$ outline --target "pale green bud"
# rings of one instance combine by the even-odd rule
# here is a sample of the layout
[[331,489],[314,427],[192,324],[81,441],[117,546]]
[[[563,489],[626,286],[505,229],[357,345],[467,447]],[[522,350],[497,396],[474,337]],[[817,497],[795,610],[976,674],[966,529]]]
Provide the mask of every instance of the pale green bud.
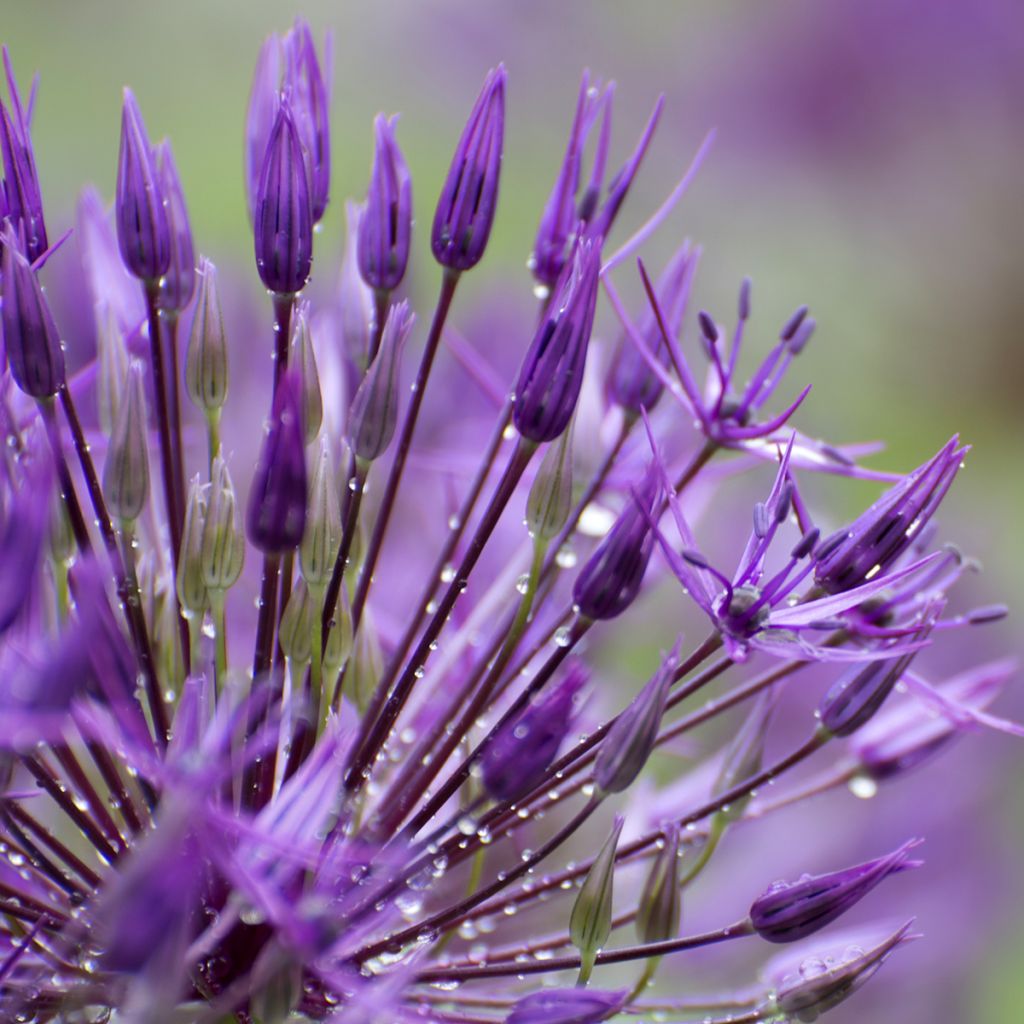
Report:
[[299,578],[293,588],[280,623],[279,642],[284,655],[294,663],[302,665],[307,664],[311,657],[312,617],[314,613],[319,614],[319,609],[314,609],[305,581]]
[[110,513],[119,520],[130,522],[137,519],[145,503],[149,487],[146,411],[143,387],[143,368],[140,362],[133,360],[128,369],[104,466],[103,489]]
[[310,491],[305,530],[300,549],[300,563],[303,576],[312,587],[322,586],[330,579],[341,542],[342,530],[337,477],[327,438],[321,440],[319,453],[310,484]]
[[307,446],[314,442],[319,433],[323,418],[323,409],[321,389],[309,322],[309,303],[301,303],[296,312],[295,322],[291,340],[292,352],[292,365],[300,368],[301,378],[301,401],[303,413],[304,440]]
[[192,402],[209,417],[217,414],[226,400],[228,388],[228,367],[227,346],[217,286],[217,272],[213,263],[203,256],[199,265],[199,286],[186,357],[186,386]]
[[384,453],[391,442],[396,428],[399,405],[399,374],[402,350],[411,329],[414,318],[409,311],[408,303],[404,301],[391,307],[384,328],[379,350],[355,394],[349,412],[346,434],[356,456],[366,462],[372,461]]
[[203,577],[202,556],[202,540],[207,508],[205,488],[201,486],[198,475],[190,483],[185,522],[177,573],[177,591],[180,604],[187,616],[200,617],[210,602]]
[[570,934],[573,944],[579,949],[581,957],[581,979],[586,981],[592,970],[596,956],[610,936],[612,927],[612,911],[616,847],[625,819],[618,814],[615,819],[612,832],[594,861],[576,898],[570,918]]
[[128,355],[116,314],[106,302],[96,305],[96,325],[98,368],[96,394],[99,419],[102,431],[109,437],[114,429],[123,386],[128,370]]
[[335,611],[330,621],[324,657],[325,671],[329,674],[339,672],[352,654],[353,644],[353,624],[350,603],[345,587],[341,587]]
[[66,506],[60,496],[55,494],[51,502],[50,524],[48,534],[48,544],[50,556],[56,564],[69,565],[75,556],[76,546],[72,529]]
[[[770,689],[756,701],[750,714],[730,744],[717,779],[710,795],[715,798],[758,774],[762,769],[766,733],[775,702],[774,690]],[[725,824],[740,819],[753,796],[747,793],[720,810],[717,815]]]
[[225,460],[219,453],[212,464],[208,505],[201,541],[201,563],[202,579],[206,589],[226,591],[238,580],[244,563],[245,541],[238,528],[236,496]]
[[275,943],[270,943],[263,949],[252,975],[261,979],[260,986],[251,996],[249,1002],[249,1015],[259,1024],[285,1024],[298,1004],[303,992],[301,965],[294,960]]
[[351,655],[351,661],[346,678],[350,686],[349,695],[360,714],[364,713],[381,677],[383,670],[383,656],[376,630],[368,613],[364,611],[359,632],[356,637]]
[[681,912],[681,900],[678,877],[679,828],[674,824],[667,827],[664,843],[654,860],[644,886],[637,910],[636,926],[639,939],[646,944],[671,939],[678,934]]
[[564,431],[556,441],[549,445],[529,493],[526,509],[527,526],[531,536],[543,542],[548,542],[556,536],[566,523],[572,506],[572,439],[575,417],[568,430]]

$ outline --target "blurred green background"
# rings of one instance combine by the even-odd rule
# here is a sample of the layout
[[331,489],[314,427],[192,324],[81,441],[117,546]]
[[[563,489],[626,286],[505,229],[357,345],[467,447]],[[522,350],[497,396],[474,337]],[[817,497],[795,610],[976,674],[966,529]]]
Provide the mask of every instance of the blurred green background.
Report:
[[[666,115],[624,222],[634,226],[674,182],[708,128],[719,129],[712,156],[664,236],[664,247],[686,232],[706,246],[697,301],[728,319],[741,275],[755,279],[755,321],[766,335],[797,303],[809,302],[820,326],[798,376],[815,384],[800,422],[836,442],[884,437],[890,445],[877,464],[903,470],[923,460],[955,429],[976,447],[949,500],[958,538],[987,564],[986,599],[1022,604],[1024,475],[1021,471],[1024,290],[1021,248],[1024,231],[1024,6],[1017,0],[936,3],[932,0],[698,0],[625,3],[608,0],[376,0],[372,3],[176,0],[174,4],[2,0],[0,28],[23,84],[37,68],[43,75],[33,132],[52,236],[71,223],[77,191],[89,180],[113,196],[122,85],[134,87],[153,137],[172,137],[199,248],[220,263],[252,260],[241,176],[244,115],[253,62],[263,38],[302,12],[318,31],[334,31],[333,198],[317,253],[321,287],[338,265],[342,198],[365,193],[374,112],[402,111],[400,139],[414,174],[421,265],[434,198],[455,138],[486,69],[503,59],[510,75],[507,153],[500,215],[481,275],[503,275],[528,288],[525,265],[538,215],[557,169],[582,67],[618,82],[614,162],[624,157],[659,91],[667,93]],[[1002,926],[990,936],[965,932],[964,943],[986,947],[967,996],[974,1020],[1015,1020],[1024,1001],[1024,936]],[[1024,851],[1017,778],[1008,778],[999,799],[1009,808],[1018,849]],[[840,491],[854,509],[868,492],[851,485]],[[1003,648],[1020,644],[1011,625],[998,633]],[[425,299],[435,282],[428,271],[416,282]]]

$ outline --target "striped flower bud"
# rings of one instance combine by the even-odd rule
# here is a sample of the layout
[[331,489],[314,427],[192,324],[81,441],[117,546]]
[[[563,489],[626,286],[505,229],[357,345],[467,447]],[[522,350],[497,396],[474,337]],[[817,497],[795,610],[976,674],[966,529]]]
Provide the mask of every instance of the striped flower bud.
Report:
[[568,519],[572,502],[572,445],[573,427],[571,423],[569,428],[548,448],[529,492],[526,509],[526,522],[529,533],[535,540],[545,543],[549,542],[561,531]]
[[483,255],[493,223],[496,208],[503,150],[505,70],[500,66],[489,73],[456,148],[448,175],[440,195],[433,224],[431,246],[436,260],[449,270],[464,271],[476,265]]
[[681,914],[681,901],[678,875],[679,827],[673,824],[666,828],[664,842],[655,857],[644,885],[638,906],[636,921],[637,934],[644,944],[673,939],[678,933]]
[[4,59],[10,102],[10,108],[0,101],[0,144],[5,182],[0,190],[0,220],[6,217],[25,240],[25,251],[30,262],[34,262],[49,248],[44,219],[42,200],[29,127],[30,114],[24,110],[5,46]]
[[313,237],[313,217],[307,168],[299,135],[289,105],[283,101],[279,106],[263,162],[255,204],[254,225],[255,259],[261,280],[270,291],[279,294],[293,294],[302,290],[309,278],[312,261]]
[[581,958],[580,980],[585,981],[591,974],[597,954],[611,935],[616,847],[625,821],[623,815],[617,815],[611,832],[594,861],[577,895],[570,918],[570,938],[580,952]]
[[496,801],[510,801],[531,791],[544,777],[572,725],[574,699],[587,680],[587,672],[580,662],[573,662],[562,680],[498,730],[481,757],[482,780],[487,793]]
[[922,862],[908,859],[910,851],[919,844],[919,840],[911,840],[886,856],[868,861],[850,868],[818,876],[806,876],[796,883],[779,882],[770,887],[751,907],[750,916],[754,930],[767,941],[781,943],[795,941],[812,934],[839,917],[858,902],[889,875],[920,866]]
[[96,330],[98,363],[97,386],[97,406],[101,429],[109,437],[113,431],[124,382],[128,373],[128,358],[127,351],[114,308],[104,302],[96,309]]
[[[293,105],[294,117],[308,165],[313,222],[318,223],[325,212],[329,197],[330,179],[330,154],[329,105],[326,85],[316,53],[312,32],[308,23],[303,18],[296,18],[293,27],[284,37],[285,67],[283,90]],[[328,62],[330,40],[328,36]]]
[[[761,696],[730,744],[711,792],[711,797],[716,798],[757,775],[762,767],[767,728],[774,706],[774,695],[771,690]],[[718,813],[724,822],[733,822],[742,817],[745,809],[753,796],[749,792],[721,809]]]
[[194,249],[187,209],[180,180],[169,140],[165,140],[157,147],[156,158],[161,190],[165,200],[170,242],[170,260],[168,268],[161,280],[158,302],[161,310],[170,315],[177,315],[187,307],[195,292],[196,284],[196,273]]
[[352,655],[354,631],[351,609],[346,589],[343,585],[340,589],[338,600],[330,621],[323,661],[325,675],[337,674]]
[[208,590],[227,591],[237,582],[244,564],[245,544],[238,524],[236,495],[227,465],[222,455],[218,453],[211,468],[211,482],[208,497],[208,505],[201,540],[201,566],[203,583]]
[[376,628],[365,610],[359,630],[350,646],[351,650],[350,655],[351,663],[345,677],[351,688],[346,687],[348,693],[360,714],[364,713],[383,674],[383,655]]
[[357,458],[369,463],[383,454],[392,440],[397,422],[399,402],[399,376],[401,355],[414,320],[406,301],[391,307],[384,328],[379,350],[354,396],[349,411],[347,430],[347,438]]
[[538,443],[550,441],[558,437],[567,426],[575,409],[582,384],[596,304],[600,270],[600,240],[585,240],[578,245],[571,262],[563,273],[544,318],[525,357],[514,392],[513,423],[522,436]]
[[251,487],[247,509],[247,531],[250,541],[260,550],[266,552],[282,552],[298,547],[304,533],[307,503],[307,481],[303,432],[301,420],[300,387],[294,371],[288,371],[281,380],[274,403],[269,430],[264,440]]
[[322,441],[311,481],[306,526],[300,549],[300,563],[304,579],[314,589],[323,588],[330,578],[342,538],[342,529],[337,478],[327,439]]
[[310,661],[312,650],[311,646],[313,621],[312,617],[316,612],[305,582],[301,577],[293,587],[280,622],[279,639],[281,649],[287,658],[296,665],[306,665]]
[[636,490],[631,493],[624,508],[608,533],[591,555],[576,578],[573,589],[573,599],[581,615],[593,620],[607,620],[622,614],[637,596],[653,549],[653,538],[648,517],[653,513],[660,492],[653,466]]
[[145,409],[143,364],[134,359],[128,369],[115,425],[111,436],[103,473],[103,490],[110,513],[124,522],[132,522],[137,519],[145,503],[149,487],[147,418]]
[[215,265],[205,257],[200,257],[198,298],[195,306],[186,358],[185,378],[187,391],[193,403],[208,416],[217,415],[226,400],[228,389],[228,354],[217,282],[217,271]]
[[143,280],[156,281],[169,270],[171,258],[171,234],[164,196],[153,153],[141,114],[131,90],[126,88],[124,93],[115,208],[119,246],[123,262],[131,274]]
[[202,541],[207,510],[205,491],[197,475],[191,480],[187,501],[184,527],[177,569],[176,583],[178,600],[186,617],[201,617],[209,604],[209,597],[203,576],[202,551]]
[[42,399],[54,396],[66,381],[63,349],[53,317],[40,284],[28,261],[19,249],[12,235],[8,233],[0,242],[3,257],[0,261],[0,316],[3,326],[3,339],[12,375],[19,388],[30,397]]
[[361,219],[358,234],[358,265],[362,278],[370,288],[380,292],[389,292],[398,286],[404,277],[409,256],[412,221],[412,199],[411,180],[406,163],[395,138],[396,116],[389,119],[379,114],[375,120],[375,152],[364,215]]
[[309,322],[309,308],[307,303],[301,303],[296,312],[291,341],[293,356],[292,364],[299,369],[301,382],[301,402],[303,417],[304,437],[306,445],[312,444],[319,433],[323,419],[323,404],[318,370]]
[[870,720],[882,706],[912,661],[915,651],[898,658],[872,661],[862,668],[856,667],[843,674],[840,678],[825,694],[819,706],[818,713],[822,727],[834,736],[844,737],[850,735]]
[[678,654],[678,647],[664,660],[655,674],[631,703],[616,719],[602,741],[597,754],[594,772],[598,788],[606,794],[620,792],[629,787],[643,768],[653,749],[673,677]]

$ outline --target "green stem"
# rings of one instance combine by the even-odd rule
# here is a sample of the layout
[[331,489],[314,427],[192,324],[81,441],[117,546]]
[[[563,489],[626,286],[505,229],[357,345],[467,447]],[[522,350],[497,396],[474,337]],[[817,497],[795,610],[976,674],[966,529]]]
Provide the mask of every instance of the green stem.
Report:
[[216,636],[215,659],[215,689],[218,693],[223,690],[226,681],[227,671],[226,601],[226,592],[219,589],[209,590],[211,612]]

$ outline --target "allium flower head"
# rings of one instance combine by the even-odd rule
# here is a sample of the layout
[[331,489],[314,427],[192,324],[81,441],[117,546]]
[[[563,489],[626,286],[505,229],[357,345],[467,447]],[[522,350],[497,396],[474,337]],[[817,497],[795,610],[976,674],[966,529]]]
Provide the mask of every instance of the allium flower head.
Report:
[[[486,332],[462,332],[464,277],[480,262],[496,218],[504,142],[506,70],[489,73],[456,148],[426,249],[411,231],[411,175],[394,137],[395,118],[377,118],[370,181],[350,181],[343,263],[325,275],[337,294],[308,295],[314,232],[328,202],[330,67],[302,19],[260,51],[245,127],[245,169],[258,278],[273,295],[240,318],[235,269],[201,258],[168,142],[152,149],[131,91],[126,91],[113,218],[96,190],[83,193],[75,222],[85,296],[49,304],[36,272],[70,252],[47,243],[28,121],[5,53],[9,98],[1,109],[0,292],[6,360],[0,394],[0,1016],[4,1021],[259,1022],[594,1024],[659,1016],[717,1024],[822,1015],[854,992],[910,934],[873,928],[838,952],[825,928],[888,878],[916,866],[911,843],[838,872],[799,877],[821,854],[821,803],[849,782],[880,787],[968,732],[1022,736],[1024,728],[991,709],[1014,666],[985,658],[934,682],[930,649],[1006,615],[1000,604],[959,610],[954,587],[974,563],[935,540],[935,512],[966,450],[955,439],[909,476],[880,473],[856,461],[873,448],[820,442],[793,425],[806,392],[767,412],[815,325],[801,305],[748,379],[738,366],[753,292],[744,278],[732,329],[690,304],[701,247],[679,238],[655,287],[640,252],[666,222],[708,153],[710,135],[668,197],[614,252],[602,252],[629,207],[665,103],[659,99],[619,172],[608,174],[614,88],[585,73],[554,187],[538,221],[530,281],[503,278],[539,303],[528,317],[486,307]],[[827,504],[805,480],[817,473],[893,484],[851,527],[822,540]],[[729,911],[761,862],[758,822],[791,807],[782,855],[797,881],[771,886],[739,921]],[[723,973],[734,942],[748,946],[727,993],[706,991],[692,951],[719,945]],[[424,257],[440,285],[435,306],[391,294]],[[755,977],[750,961],[806,936],[814,943]],[[59,333],[98,339],[95,359],[79,347],[66,374]],[[628,648],[654,669],[643,686],[619,652]],[[718,858],[737,829],[754,858]],[[426,325],[417,360],[412,368],[405,347],[415,324]],[[683,637],[681,612],[697,606],[700,636]],[[629,273],[632,291],[644,300],[628,309],[616,286]],[[515,340],[519,374],[502,376]],[[706,922],[691,928],[690,890]],[[191,316],[183,367],[179,331]]]

